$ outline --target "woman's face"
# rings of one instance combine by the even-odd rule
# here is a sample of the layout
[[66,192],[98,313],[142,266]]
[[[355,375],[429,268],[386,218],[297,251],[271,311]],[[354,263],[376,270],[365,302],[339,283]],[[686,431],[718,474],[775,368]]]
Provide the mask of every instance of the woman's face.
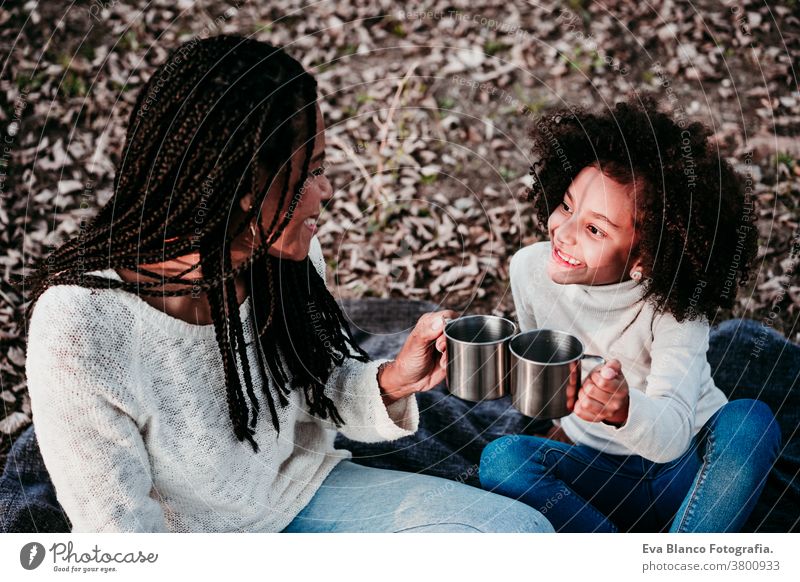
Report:
[[[322,203],[332,198],[332,187],[323,173],[324,167],[325,143],[323,119],[319,107],[317,107],[317,132],[307,180],[301,190],[302,194],[299,201],[292,198],[299,181],[305,154],[304,148],[299,148],[292,158],[292,172],[286,197],[278,220],[278,224],[289,214],[290,221],[277,240],[268,250],[269,254],[281,258],[298,261],[304,259],[308,254],[312,237],[316,231]],[[266,234],[276,212],[285,176],[285,169],[275,177],[264,200],[258,217]],[[240,241],[234,250],[249,253],[260,244],[259,234],[256,230],[256,239],[252,245],[249,227],[242,234],[244,242]],[[249,194],[241,199],[241,208],[246,211],[252,203],[252,198]]]
[[550,279],[559,284],[603,285],[622,282],[629,277],[629,272],[634,268],[642,269],[631,254],[635,241],[634,217],[635,205],[630,189],[605,175],[592,165],[581,170],[570,185],[561,204],[549,217],[548,226],[552,249],[547,268]]

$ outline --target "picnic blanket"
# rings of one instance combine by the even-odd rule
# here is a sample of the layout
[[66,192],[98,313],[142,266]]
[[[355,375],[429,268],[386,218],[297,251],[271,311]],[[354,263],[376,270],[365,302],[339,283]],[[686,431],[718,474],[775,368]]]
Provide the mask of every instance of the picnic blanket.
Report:
[[[756,508],[744,531],[786,532],[799,530],[800,523],[800,441],[798,433],[800,422],[800,346],[789,342],[775,331],[752,320],[735,319],[712,328],[708,356],[715,382],[732,398],[757,398],[766,402],[776,414],[783,433],[783,450]],[[512,407],[509,397],[478,403],[467,402],[450,395],[442,384],[430,391],[417,394],[420,413],[419,430],[414,435],[388,443],[358,443],[337,435],[336,447],[350,449],[355,462],[370,466],[431,474],[479,487],[478,468],[481,451],[492,440],[506,434],[538,434],[549,429],[550,421],[535,421],[522,415]],[[0,532],[69,532],[70,523],[60,506],[38,449],[34,426],[30,426],[14,443],[0,481]],[[340,302],[355,339],[374,358],[395,357],[420,314],[439,308],[433,303],[392,299],[367,298]]]

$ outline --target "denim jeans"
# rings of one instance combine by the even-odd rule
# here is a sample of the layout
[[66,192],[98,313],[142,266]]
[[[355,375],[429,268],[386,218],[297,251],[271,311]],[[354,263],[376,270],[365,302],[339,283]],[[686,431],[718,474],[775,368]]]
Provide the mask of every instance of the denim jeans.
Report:
[[539,512],[520,502],[458,482],[421,474],[362,466],[347,460],[341,460],[326,478],[315,495],[307,505],[283,531],[288,532],[428,532],[451,533],[502,532],[553,532],[552,526]]
[[485,489],[518,499],[539,510],[559,532],[606,532],[627,531],[650,532],[739,532],[755,505],[780,448],[780,431],[769,407],[758,400],[743,399],[729,402],[713,415],[693,439],[689,448],[681,457],[668,463],[658,464],[639,456],[625,456],[605,454],[587,446],[573,445],[534,436],[502,437],[489,444],[483,452],[479,472],[481,483]]

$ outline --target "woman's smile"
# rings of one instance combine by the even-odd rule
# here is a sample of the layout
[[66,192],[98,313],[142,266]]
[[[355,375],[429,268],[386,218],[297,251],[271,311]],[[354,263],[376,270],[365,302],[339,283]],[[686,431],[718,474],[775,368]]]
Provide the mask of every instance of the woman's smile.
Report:
[[319,214],[316,214],[306,218],[303,223],[306,228],[313,234],[318,230],[318,224]]

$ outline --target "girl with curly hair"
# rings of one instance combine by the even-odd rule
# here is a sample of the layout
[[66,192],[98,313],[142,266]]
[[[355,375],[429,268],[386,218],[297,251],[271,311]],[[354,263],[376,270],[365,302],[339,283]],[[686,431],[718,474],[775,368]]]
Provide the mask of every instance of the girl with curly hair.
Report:
[[[325,263],[315,231],[320,212],[334,192],[324,173],[325,135],[315,79],[282,49],[251,39],[226,35],[192,40],[174,49],[141,90],[133,109],[113,197],[78,236],[54,250],[27,280],[30,293],[27,374],[36,436],[59,501],[76,532],[553,531],[541,514],[518,501],[432,476],[373,468],[350,462],[351,452],[333,447],[337,431],[360,442],[390,441],[415,433],[420,418],[414,393],[432,388],[444,378],[443,356],[433,349],[449,310],[423,314],[396,359],[373,361],[355,344],[342,313],[325,285]],[[421,503],[427,494],[447,486],[449,495],[437,503]],[[263,409],[269,422],[257,422]]]
[[746,284],[757,249],[756,213],[741,180],[717,152],[704,125],[670,117],[649,97],[620,104],[602,114],[566,109],[544,117],[534,128],[533,185],[530,192],[539,225],[550,239],[518,250],[510,262],[512,292],[521,329],[560,329],[579,337],[587,352],[603,356],[607,362],[587,374],[578,393],[568,395],[570,415],[558,421],[546,436],[501,437],[485,448],[479,469],[482,487],[523,501],[544,513],[558,531],[739,531],[753,508],[779,451],[780,431],[769,407],[756,399],[728,400],[712,379],[707,358],[710,325],[720,308],[732,308],[738,286]]

